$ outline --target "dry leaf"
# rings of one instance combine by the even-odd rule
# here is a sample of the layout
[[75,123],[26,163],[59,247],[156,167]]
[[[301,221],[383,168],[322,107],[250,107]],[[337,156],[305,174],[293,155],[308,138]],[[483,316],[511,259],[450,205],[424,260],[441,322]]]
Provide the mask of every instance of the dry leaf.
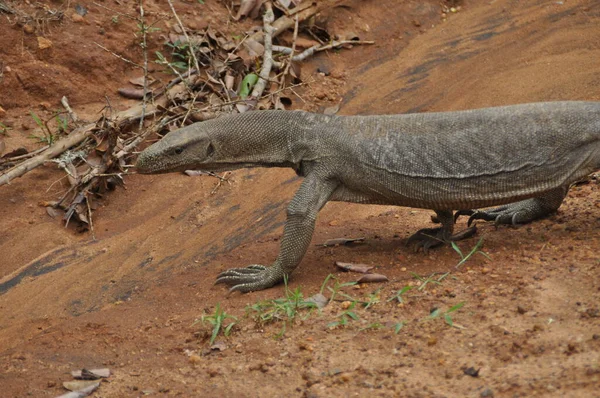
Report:
[[227,350],[227,345],[223,342],[219,341],[211,345],[210,348],[213,351],[224,351],[226,348]]
[[[255,40],[251,39],[247,39],[244,43],[245,48],[247,49],[251,58],[261,57],[264,53],[264,47],[262,44]],[[244,55],[239,55],[242,56]]]
[[46,207],[47,214],[51,217],[54,218],[62,214],[63,213],[59,210],[53,207],[47,206],[49,207]]
[[310,297],[305,300],[306,302],[313,303],[320,309],[324,308],[329,302],[329,301],[323,294],[319,293],[316,294]]
[[361,237],[362,238],[340,238],[330,239],[324,242],[321,246],[329,247],[331,246],[346,245],[354,243],[360,243],[364,242],[365,238]]
[[361,273],[367,273],[372,269],[375,267],[364,264],[348,263],[336,261],[335,264],[338,267],[346,271]]
[[334,106],[326,108],[323,113],[326,115],[334,115],[338,112],[340,108],[340,104]]
[[27,155],[28,151],[27,149],[23,147],[20,147],[3,155],[2,158],[8,158],[25,155],[26,153]]
[[86,389],[90,387],[95,387],[94,389],[98,387],[101,383],[97,381],[85,380],[77,380],[79,381],[75,381],[63,382],[63,387],[68,390],[70,391],[77,392]]
[[100,383],[101,382],[91,382],[95,384],[92,384],[87,387],[58,396],[57,398],[83,398],[91,394],[99,387]]
[[380,274],[379,274],[366,274],[360,278],[357,282],[358,283],[373,283],[386,282],[390,280],[384,275]]
[[227,73],[224,80],[225,86],[228,90],[232,90],[235,82],[235,77],[232,75],[228,73]]
[[[130,88],[120,88],[119,87],[118,92],[122,97],[130,99],[136,99],[140,100],[144,98],[144,90],[142,89]],[[148,90],[147,95],[149,92]]]
[[84,369],[72,371],[71,374],[75,379],[86,380],[96,380],[102,378],[108,378],[110,375],[110,371],[108,368],[90,369],[89,370],[84,368]]
[[[144,85],[144,76],[140,76],[140,77],[130,79],[129,82],[134,85],[136,86],[143,87]],[[148,77],[148,85],[151,85],[156,81],[150,77]]]
[[249,16],[255,19],[262,4],[262,1],[258,0],[242,0],[240,7],[237,14],[234,19],[237,21],[244,17]]

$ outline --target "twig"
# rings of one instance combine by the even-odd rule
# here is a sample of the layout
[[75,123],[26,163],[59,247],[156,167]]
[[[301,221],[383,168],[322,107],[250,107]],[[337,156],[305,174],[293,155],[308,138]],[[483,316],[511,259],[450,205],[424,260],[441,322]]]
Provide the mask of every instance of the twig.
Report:
[[69,148],[80,143],[93,133],[96,123],[92,123],[77,129],[67,136],[54,144],[38,155],[21,163],[10,169],[5,173],[0,176],[0,186],[11,183],[9,182],[14,179],[21,176],[35,168],[41,165],[45,162],[57,156],[65,151]]
[[34,151],[21,155],[9,158],[1,159],[0,160],[0,164],[11,162],[12,162],[25,159],[30,158],[42,152],[47,149],[50,145],[46,145]]
[[272,54],[272,33],[273,31],[272,24],[274,20],[274,16],[271,2],[265,3],[266,10],[263,17],[264,29],[264,53],[263,64],[259,76],[259,80],[255,85],[250,97],[257,98],[261,97],[269,77],[273,63]]
[[[347,0],[324,0],[312,5],[311,6],[296,13],[296,15],[299,21],[303,21],[311,17],[321,11],[328,8],[333,8]],[[296,17],[283,16],[273,22],[272,27],[273,29],[271,34],[272,38],[277,36],[293,26]],[[264,40],[264,32],[260,31],[250,35],[249,40],[253,40],[262,43]]]
[[143,66],[136,63],[108,49],[100,44],[96,42],[93,43],[97,45],[97,46],[116,57],[139,68],[142,68],[143,70]]
[[67,96],[63,96],[61,99],[61,103],[65,109],[68,113],[70,117],[73,122],[77,122],[78,121],[78,117],[76,113],[74,112],[70,106],[66,97]]
[[110,8],[97,2],[93,2],[93,4],[97,6],[105,9],[114,13],[119,16],[122,16],[126,18],[130,19],[134,21],[138,21],[138,18],[134,16],[129,15]]
[[92,236],[92,240],[96,240],[92,217],[92,213],[89,200],[86,195],[86,203],[88,215],[88,219],[90,228],[90,231]]
[[284,87],[285,85],[285,80],[290,68],[292,63],[294,60],[294,54],[295,52],[298,33],[298,26],[299,24],[298,17],[296,14],[294,29],[292,45],[290,53],[289,59],[283,72],[281,78],[280,83],[280,87]]
[[225,177],[230,173],[232,173],[228,171],[223,174],[223,176],[220,176],[214,173],[209,173],[209,175],[213,176],[219,179],[216,185],[211,192],[211,195],[216,193],[218,189],[219,189],[223,182],[228,182],[229,184],[229,180]]
[[143,0],[139,0],[140,24],[140,28],[142,32],[142,44],[141,42],[143,53],[143,78],[144,76],[143,84],[142,111],[139,123],[139,129],[142,130],[145,118],[147,101],[148,87],[148,65],[147,42],[147,27],[144,19],[144,15]]
[[177,13],[176,12],[171,0],[167,0],[167,4],[168,3],[175,18],[185,37],[187,41],[190,45],[190,51],[192,58],[194,62],[194,66],[196,70],[200,70],[199,64],[194,50],[195,50],[184,26]]
[[[291,60],[296,62],[303,61],[307,58],[313,55],[314,53],[323,51],[342,46],[348,44],[373,44],[376,42],[372,41],[348,40],[342,41],[332,41],[332,42],[322,46],[318,45],[313,46],[305,50],[301,53],[294,56],[292,56]],[[287,47],[283,46],[273,46],[272,48],[274,52],[279,52],[285,55],[290,55],[294,53],[294,48]]]

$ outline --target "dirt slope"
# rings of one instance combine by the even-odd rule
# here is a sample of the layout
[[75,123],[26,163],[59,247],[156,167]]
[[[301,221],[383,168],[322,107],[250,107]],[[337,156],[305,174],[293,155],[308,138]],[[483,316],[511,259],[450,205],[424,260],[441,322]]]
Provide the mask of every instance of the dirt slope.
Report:
[[[337,301],[286,330],[280,339],[281,323],[258,328],[244,314],[245,305],[285,295],[283,286],[251,294],[226,296],[226,288],[212,284],[219,271],[252,263],[268,264],[276,256],[286,205],[300,182],[291,170],[239,170],[212,195],[216,180],[175,175],[128,177],[127,188],[114,191],[96,213],[97,240],[64,228],[36,203],[60,194],[59,174],[52,168],[42,168],[0,190],[0,252],[0,383],[4,396],[58,396],[70,369],[108,366],[115,373],[94,395],[100,397],[155,395],[204,396],[490,396],[598,396],[600,373],[600,191],[597,180],[573,188],[557,215],[533,224],[514,228],[481,225],[479,234],[491,259],[476,255],[459,270],[453,268],[461,258],[450,248],[416,255],[402,243],[414,230],[430,225],[428,210],[329,203],[320,214],[313,243],[339,237],[366,237],[364,245],[331,248],[311,247],[289,286],[300,287],[306,296],[317,293],[328,274],[335,274],[343,283],[358,277],[336,271],[334,261],[368,263],[390,278],[390,283],[345,289],[346,293],[363,300],[376,290],[381,302],[367,309],[356,306],[357,319],[344,328],[327,328],[348,305]],[[320,55],[302,69],[305,80],[315,79],[293,106],[317,110],[341,100],[343,114],[450,110],[546,100],[600,100],[600,5],[594,0],[572,0],[563,2],[498,0],[466,3],[443,23],[437,1],[353,1],[329,14],[332,29],[358,32],[362,38],[376,40],[376,45]],[[0,82],[0,100],[14,126],[6,143],[26,142],[27,111],[46,101],[55,108],[64,86],[76,106],[92,115],[102,107],[102,94],[113,92],[135,73],[100,49],[87,58],[74,40],[69,62],[57,48],[51,57],[34,49],[1,53],[12,70]],[[91,11],[84,26],[69,20],[46,33],[57,43],[80,37],[85,44],[102,36],[114,48],[139,56],[130,44],[135,27],[125,22],[114,28],[111,13],[84,1]],[[228,348],[207,353],[206,326],[190,325],[204,313],[212,313],[217,303],[241,320],[230,338],[221,338]],[[31,70],[41,73],[46,69],[70,68],[70,73],[46,75],[45,79],[56,87],[43,92],[23,84],[12,73]],[[221,4],[207,0],[201,13],[193,3],[177,3],[190,22],[202,18],[217,21],[228,16]],[[427,316],[434,307],[445,311],[462,302],[464,306],[450,315],[462,330]],[[439,283],[425,284],[414,277],[453,271]],[[17,26],[0,25],[0,39],[23,35]],[[386,301],[407,284],[413,286],[401,304]],[[149,1],[149,11],[169,13],[166,5]],[[474,238],[459,245],[466,253],[478,241]],[[464,375],[467,367],[480,369],[478,378]],[[399,322],[407,323],[397,335],[392,329]],[[325,67],[332,72],[328,77],[316,73]]]

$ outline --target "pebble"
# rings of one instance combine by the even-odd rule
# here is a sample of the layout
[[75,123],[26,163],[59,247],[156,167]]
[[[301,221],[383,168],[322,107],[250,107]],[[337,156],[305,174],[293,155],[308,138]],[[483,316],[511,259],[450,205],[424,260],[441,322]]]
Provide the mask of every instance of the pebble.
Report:
[[49,48],[51,48],[53,45],[52,41],[49,40],[49,39],[39,36],[37,37],[38,45],[39,49],[42,50]]
[[25,33],[30,34],[34,33],[35,29],[32,25],[31,25],[28,24],[23,26],[23,29]]
[[191,355],[190,355],[189,359],[188,359],[190,363],[194,364],[198,364],[202,362],[202,358],[198,355],[197,354],[193,354]]
[[72,21],[76,23],[82,23],[84,22],[84,18],[83,16],[78,14],[79,13],[73,13],[71,17]]
[[213,367],[211,367],[207,369],[208,374],[211,378],[214,377],[215,377],[221,374],[221,370],[219,368]]

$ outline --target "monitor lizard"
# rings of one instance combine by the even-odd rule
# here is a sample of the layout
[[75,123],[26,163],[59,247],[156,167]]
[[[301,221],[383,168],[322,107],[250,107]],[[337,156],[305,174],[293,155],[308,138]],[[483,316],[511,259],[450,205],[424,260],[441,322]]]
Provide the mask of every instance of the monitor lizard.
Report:
[[[454,214],[470,214],[472,219],[494,220],[498,223],[525,223],[550,214],[560,206],[571,184],[600,169],[600,102],[568,101],[524,104],[453,112],[363,116],[322,115],[300,111],[253,111],[192,124],[167,134],[164,138],[143,151],[138,158],[136,166],[140,173],[161,173],[196,169],[222,171],[250,167],[290,167],[305,179],[287,208],[287,217],[279,254],[271,267],[255,264],[222,272],[216,282],[232,286],[230,290],[246,292],[264,289],[279,283],[297,267],[309,247],[318,212],[329,201],[393,205],[433,209],[442,227],[420,230],[409,239],[424,249],[468,235],[454,234]],[[504,205],[488,211],[475,211],[470,209]]]

